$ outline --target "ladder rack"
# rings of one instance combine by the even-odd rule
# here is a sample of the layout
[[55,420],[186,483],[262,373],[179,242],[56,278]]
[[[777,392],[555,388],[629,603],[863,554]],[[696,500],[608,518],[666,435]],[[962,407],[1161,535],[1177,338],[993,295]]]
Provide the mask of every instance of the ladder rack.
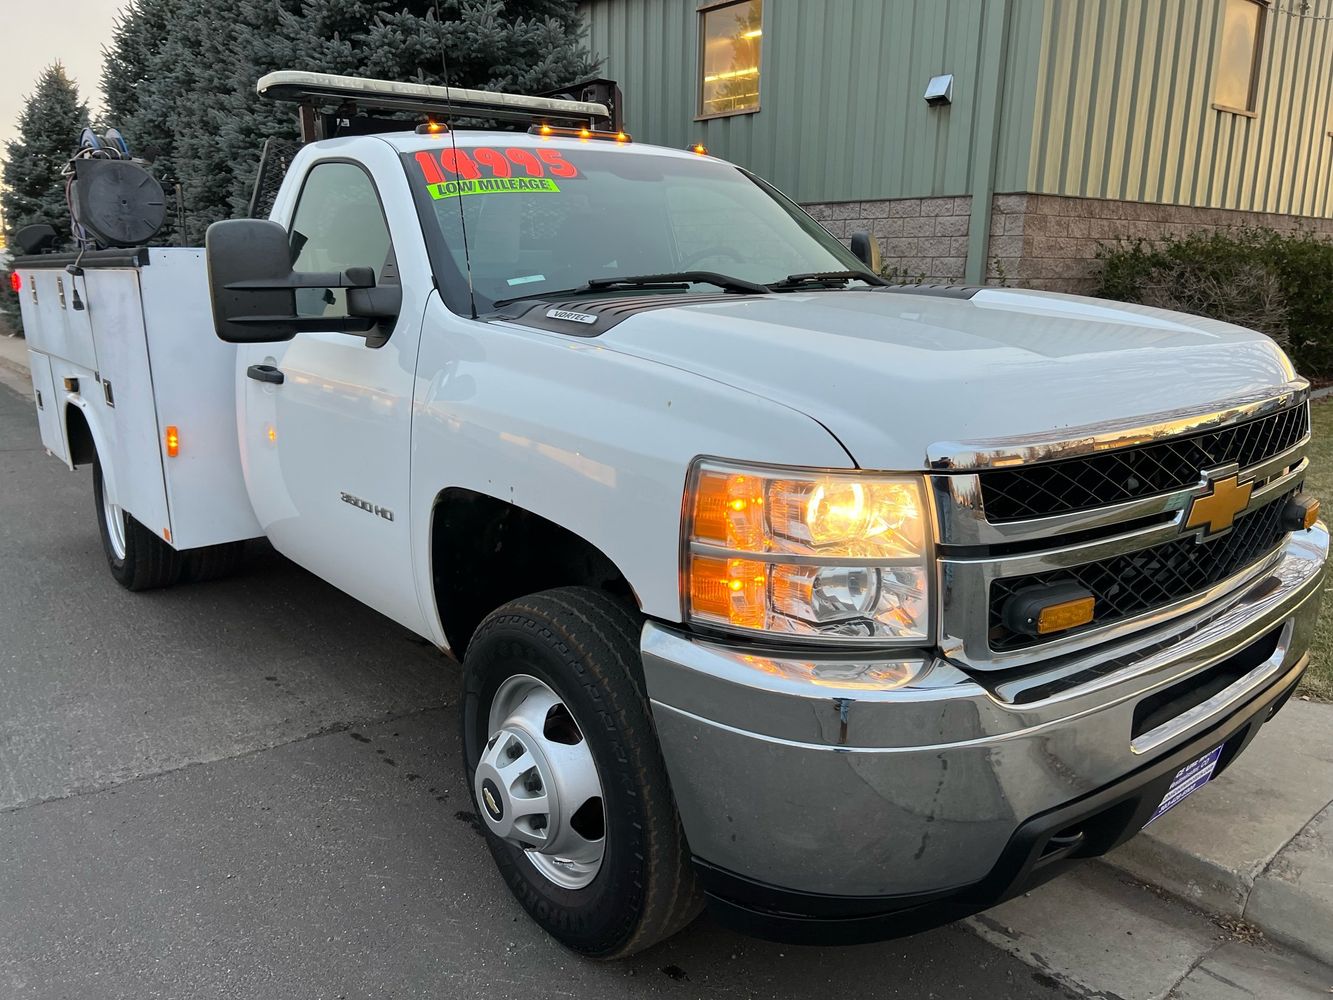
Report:
[[[443,119],[450,115],[534,124],[551,122],[583,124],[592,129],[618,129],[619,90],[612,81],[593,80],[561,89],[559,97],[520,95],[453,87],[370,79],[300,71],[278,71],[262,77],[256,86],[259,95],[270,99],[295,103],[300,107],[302,138],[305,143],[329,137],[332,130],[326,117],[319,114],[322,109],[332,109],[336,117],[348,119],[368,111],[415,113],[433,119]],[[565,99],[568,93],[604,94],[606,102]]]

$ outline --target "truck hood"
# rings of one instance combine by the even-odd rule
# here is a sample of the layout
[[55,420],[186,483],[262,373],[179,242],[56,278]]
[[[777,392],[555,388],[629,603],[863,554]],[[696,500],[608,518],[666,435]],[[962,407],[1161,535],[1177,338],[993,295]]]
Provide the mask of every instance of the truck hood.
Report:
[[1264,335],[1214,321],[1139,306],[1057,294],[986,288],[967,298],[939,294],[833,291],[751,297],[651,309],[625,319],[599,338],[606,347],[697,373],[800,410],[827,427],[861,468],[902,470],[927,467],[931,445],[1033,435],[1062,436],[1072,428],[1181,411],[1209,412],[1219,403],[1284,385],[1296,376],[1283,352]]

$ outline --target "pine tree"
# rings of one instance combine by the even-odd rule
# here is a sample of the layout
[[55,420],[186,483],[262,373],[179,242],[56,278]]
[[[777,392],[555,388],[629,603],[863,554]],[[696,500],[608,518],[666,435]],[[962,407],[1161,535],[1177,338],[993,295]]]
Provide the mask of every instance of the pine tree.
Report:
[[[45,223],[53,225],[63,242],[70,239],[70,219],[61,172],[78,143],[79,133],[89,122],[88,106],[80,100],[77,88],[57,61],[43,71],[19,118],[17,137],[6,143],[3,168],[0,172],[0,204],[3,208],[6,242],[13,252],[19,252],[14,237],[18,231],[32,224]],[[18,302],[5,275],[0,295],[0,309],[10,324],[22,333]]]
[[182,184],[189,237],[197,242],[210,222],[244,213],[248,204],[265,138],[297,138],[295,109],[257,98],[256,79],[277,69],[311,70],[349,75],[441,83],[446,56],[451,84],[486,89],[543,91],[591,74],[597,66],[584,50],[577,0],[439,0],[439,21],[434,0],[131,0],[106,53],[104,75],[108,124],[121,127],[137,151],[153,145],[160,153],[154,172],[165,185]]
[[7,241],[13,247],[16,231],[32,224],[47,223],[55,227],[63,241],[70,240],[70,220],[61,173],[78,143],[80,131],[89,124],[89,106],[79,98],[77,86],[70,80],[61,64],[57,61],[43,71],[19,118],[17,137],[6,144],[0,201],[3,206]]

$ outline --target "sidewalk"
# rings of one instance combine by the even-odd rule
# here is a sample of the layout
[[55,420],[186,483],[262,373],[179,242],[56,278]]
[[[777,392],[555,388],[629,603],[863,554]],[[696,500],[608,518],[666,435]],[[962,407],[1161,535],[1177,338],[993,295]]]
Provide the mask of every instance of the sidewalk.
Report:
[[1146,884],[1175,895],[1204,910],[1245,921],[1269,937],[1323,962],[1333,964],[1333,705],[1293,700],[1263,729],[1243,755],[1220,777],[1104,859],[1105,863]]
[[25,395],[30,392],[27,345],[25,339],[10,336],[0,320],[0,380]]

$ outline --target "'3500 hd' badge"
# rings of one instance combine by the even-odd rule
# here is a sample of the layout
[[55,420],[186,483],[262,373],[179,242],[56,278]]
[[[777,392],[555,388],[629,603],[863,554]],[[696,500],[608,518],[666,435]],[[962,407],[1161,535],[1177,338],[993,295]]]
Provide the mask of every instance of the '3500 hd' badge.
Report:
[[375,515],[389,522],[394,522],[394,513],[389,509],[375,505],[367,501],[351,495],[345,492],[340,492],[340,498],[343,502]]

